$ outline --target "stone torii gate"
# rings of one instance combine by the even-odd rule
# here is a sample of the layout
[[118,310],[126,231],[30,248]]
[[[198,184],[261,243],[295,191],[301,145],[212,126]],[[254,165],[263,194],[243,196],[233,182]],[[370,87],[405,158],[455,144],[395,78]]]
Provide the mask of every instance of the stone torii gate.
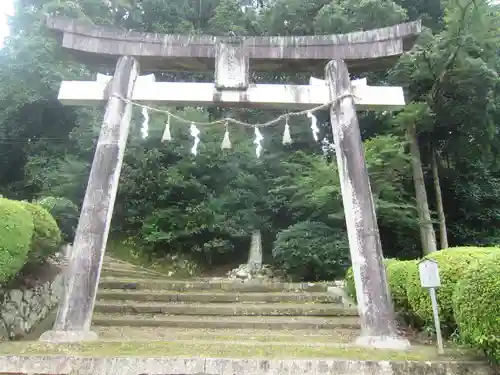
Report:
[[[379,108],[400,108],[405,104],[401,87],[370,87],[362,80],[351,83],[348,72],[362,72],[391,66],[403,52],[411,48],[422,27],[418,21],[375,30],[338,35],[291,37],[245,37],[185,36],[133,32],[85,25],[69,19],[48,18],[47,25],[62,37],[62,46],[70,51],[80,62],[95,66],[116,66],[113,77],[92,82],[66,81],[61,84],[59,99],[66,105],[95,105],[107,101],[106,110],[93,162],[72,252],[69,261],[65,294],[61,301],[53,330],[43,334],[41,340],[56,342],[91,340],[98,337],[90,331],[92,315],[131,118],[132,105],[129,101],[176,105],[206,105],[305,109],[333,101],[330,113],[341,185],[362,330],[356,344],[380,348],[405,348],[410,344],[397,334],[391,297],[388,289],[380,239],[357,117],[356,109]],[[250,84],[248,71],[310,72],[315,75],[325,67],[325,84],[303,85]],[[150,77],[139,78],[139,66],[146,72],[173,70],[190,71],[215,71],[215,83],[156,82]]]

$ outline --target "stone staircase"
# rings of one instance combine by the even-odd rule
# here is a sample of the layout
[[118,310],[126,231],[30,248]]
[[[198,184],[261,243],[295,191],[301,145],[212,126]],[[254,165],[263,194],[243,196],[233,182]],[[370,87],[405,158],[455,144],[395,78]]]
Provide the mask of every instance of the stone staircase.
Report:
[[499,372],[490,368],[474,354],[448,348],[445,357],[436,353],[435,345],[416,345],[407,351],[373,350],[350,345],[359,334],[358,318],[356,310],[343,299],[341,290],[320,284],[245,282],[216,279],[171,280],[166,276],[106,257],[102,273],[92,328],[100,337],[99,342],[86,342],[75,345],[50,345],[38,342],[11,342],[0,345],[0,372],[12,374],[120,374],[124,375],[173,373],[190,375],[209,374],[227,375],[232,374],[267,375],[274,374],[313,375],[341,374],[400,375],[413,373],[422,375],[461,374],[495,375]]
[[245,282],[222,279],[171,280],[164,275],[137,267],[121,261],[106,258],[102,273],[93,319],[93,328],[103,340],[146,340],[150,341],[191,340],[202,341],[207,340],[249,342],[287,342],[292,341],[316,343],[349,342],[359,331],[358,313],[355,307],[345,304],[339,291],[324,284],[292,283],[267,283],[259,281],[249,281]]

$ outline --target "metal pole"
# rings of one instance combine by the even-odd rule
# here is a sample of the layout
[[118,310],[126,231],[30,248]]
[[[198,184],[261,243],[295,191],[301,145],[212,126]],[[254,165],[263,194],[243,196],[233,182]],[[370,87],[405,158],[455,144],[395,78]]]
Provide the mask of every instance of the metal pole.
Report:
[[435,288],[430,287],[432,288],[429,288],[429,292],[431,299],[434,320],[437,338],[438,354],[442,355],[443,353],[444,355],[444,350],[441,330],[440,323],[438,308],[437,300],[436,296],[436,292]]

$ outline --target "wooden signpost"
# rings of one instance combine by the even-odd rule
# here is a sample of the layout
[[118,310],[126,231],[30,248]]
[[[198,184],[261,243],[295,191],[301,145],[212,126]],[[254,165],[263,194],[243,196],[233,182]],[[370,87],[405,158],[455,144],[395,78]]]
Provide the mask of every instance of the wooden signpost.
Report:
[[441,330],[440,323],[438,306],[436,292],[436,288],[440,287],[441,283],[438,264],[435,260],[429,259],[424,259],[419,262],[419,272],[420,276],[421,286],[429,290],[431,301],[436,332],[437,338],[438,354],[444,354],[444,350]]

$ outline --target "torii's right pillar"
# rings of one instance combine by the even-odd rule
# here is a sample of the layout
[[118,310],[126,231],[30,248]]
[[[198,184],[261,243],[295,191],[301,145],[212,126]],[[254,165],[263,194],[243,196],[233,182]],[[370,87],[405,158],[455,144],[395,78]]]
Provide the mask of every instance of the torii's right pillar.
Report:
[[336,147],[336,157],[341,184],[341,189],[346,220],[349,244],[361,324],[361,334],[355,343],[361,346],[391,349],[406,349],[410,347],[410,342],[398,335],[392,299],[388,286],[374,204],[355,105],[347,66],[343,60],[333,60],[328,63],[326,69],[326,80],[329,87],[331,100],[337,100],[331,105],[330,114],[334,142]]

